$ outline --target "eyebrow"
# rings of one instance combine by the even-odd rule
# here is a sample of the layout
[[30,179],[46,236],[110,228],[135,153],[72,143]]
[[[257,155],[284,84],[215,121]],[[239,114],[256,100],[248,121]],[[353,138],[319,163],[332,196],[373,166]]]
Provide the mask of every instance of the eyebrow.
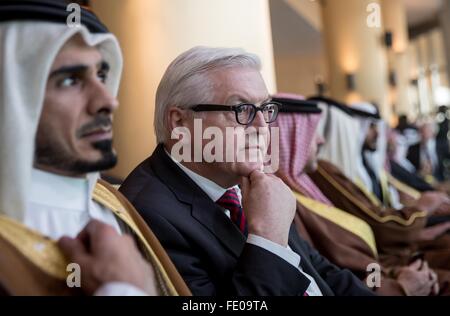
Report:
[[[230,98],[231,99],[236,98],[236,100],[242,103],[252,103],[254,102],[250,102],[248,99],[240,97],[241,96],[235,95]],[[272,101],[271,100],[273,99],[269,96],[261,102],[259,103],[262,104]]]
[[260,103],[262,104],[272,101],[272,97],[270,96],[268,96],[265,100]]
[[[55,77],[55,76],[63,74],[67,74],[80,73],[86,72],[89,67],[88,65],[79,64],[77,65],[63,66],[51,72],[49,78]],[[110,66],[106,61],[102,61],[97,64],[97,68],[100,70],[105,71],[109,71],[110,67]]]

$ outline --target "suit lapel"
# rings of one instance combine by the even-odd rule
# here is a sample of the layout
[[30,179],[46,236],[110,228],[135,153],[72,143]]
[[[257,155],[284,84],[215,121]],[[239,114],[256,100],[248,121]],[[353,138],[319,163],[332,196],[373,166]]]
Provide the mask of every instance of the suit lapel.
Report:
[[225,214],[225,210],[211,201],[211,199],[207,196],[201,196],[197,195],[192,205],[192,216],[218,238],[224,245],[227,249],[233,253],[235,257],[239,257],[245,244],[245,237]]
[[[166,153],[162,145],[159,145],[144,168],[150,168],[159,178],[174,194],[180,202],[187,204],[191,206],[191,216],[212,233],[235,258],[239,257],[245,244],[245,237],[225,214],[224,209],[219,206],[211,200],[201,188],[196,185],[171,159]],[[312,266],[305,251],[302,246],[294,226],[292,226],[290,234],[290,248],[301,256],[301,266],[303,271],[315,279],[319,287],[324,295],[334,295],[331,290]]]
[[206,228],[236,257],[240,255],[245,244],[245,237],[225,214],[225,210],[212,201],[201,188],[174,163],[165,151],[162,145],[158,146],[149,161],[150,167],[163,183],[165,183],[175,195],[180,202],[191,205],[192,217]]

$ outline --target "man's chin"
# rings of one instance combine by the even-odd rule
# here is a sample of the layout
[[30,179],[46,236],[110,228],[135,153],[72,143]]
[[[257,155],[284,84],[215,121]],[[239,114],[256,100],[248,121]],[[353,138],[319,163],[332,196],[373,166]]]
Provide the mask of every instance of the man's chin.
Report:
[[100,157],[95,158],[91,159],[80,159],[74,162],[71,168],[75,171],[82,173],[98,172],[108,170],[116,166],[118,161],[117,155],[113,150],[108,152],[102,152]]

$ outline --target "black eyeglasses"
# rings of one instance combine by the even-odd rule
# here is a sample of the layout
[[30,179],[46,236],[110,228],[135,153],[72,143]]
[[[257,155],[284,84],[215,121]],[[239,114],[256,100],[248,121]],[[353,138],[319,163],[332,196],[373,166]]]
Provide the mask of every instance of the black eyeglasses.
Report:
[[195,112],[229,111],[235,112],[237,122],[242,125],[249,125],[253,122],[256,117],[258,111],[262,112],[266,123],[272,123],[276,121],[281,104],[277,102],[270,101],[265,103],[258,107],[253,104],[241,104],[233,106],[212,104],[201,104],[188,108]]

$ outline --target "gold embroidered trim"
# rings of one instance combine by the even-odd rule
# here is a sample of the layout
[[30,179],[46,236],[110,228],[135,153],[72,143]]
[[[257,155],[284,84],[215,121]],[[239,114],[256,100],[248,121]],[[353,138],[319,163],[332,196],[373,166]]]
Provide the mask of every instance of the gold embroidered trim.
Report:
[[378,256],[375,238],[371,227],[363,220],[351,214],[336,208],[308,198],[296,192],[294,192],[298,202],[314,213],[334,223],[340,227],[350,232],[358,237],[366,243],[372,251],[376,258]]
[[381,207],[382,205],[381,201],[379,200],[377,196],[372,193],[373,192],[369,191],[359,178],[357,179],[356,179],[355,183],[358,187],[365,195],[365,196],[371,200],[372,204],[376,205],[377,207]]
[[427,216],[427,212],[420,211],[413,213],[408,220],[406,220],[398,216],[392,215],[381,216],[377,214],[367,207],[359,200],[354,197],[343,187],[328,174],[323,168],[319,166],[318,168],[318,172],[334,187],[361,210],[373,219],[381,223],[386,223],[392,221],[404,226],[409,226],[413,224],[417,218],[423,218]]
[[421,196],[421,193],[413,188],[402,182],[394,177],[390,174],[387,174],[388,180],[396,189],[408,195],[414,199],[418,200]]
[[135,223],[130,215],[115,195],[105,187],[99,183],[97,183],[94,189],[93,195],[93,199],[107,208],[113,211],[117,217],[121,219],[124,223],[128,225],[136,235],[144,246],[151,261],[155,269],[156,276],[159,284],[164,295],[179,296],[173,284],[164,268],[151,247]]
[[381,187],[383,201],[380,200],[373,192],[369,191],[359,178],[357,179],[355,183],[364,194],[370,199],[373,204],[381,208],[384,204],[385,205],[392,207],[393,205],[392,206],[391,196],[389,190],[389,183],[385,173],[383,171],[380,175],[380,179],[379,179]]
[[66,259],[58,247],[55,241],[45,237],[39,233],[31,230],[22,224],[7,217],[0,215],[0,236],[11,244],[24,256],[40,269],[49,275],[60,280],[65,280],[68,275],[66,270],[68,263]]
[[389,188],[389,184],[387,176],[385,172],[383,170],[380,174],[380,185],[381,183],[383,201],[384,205],[389,205],[387,206],[393,207],[392,199],[391,194]]

